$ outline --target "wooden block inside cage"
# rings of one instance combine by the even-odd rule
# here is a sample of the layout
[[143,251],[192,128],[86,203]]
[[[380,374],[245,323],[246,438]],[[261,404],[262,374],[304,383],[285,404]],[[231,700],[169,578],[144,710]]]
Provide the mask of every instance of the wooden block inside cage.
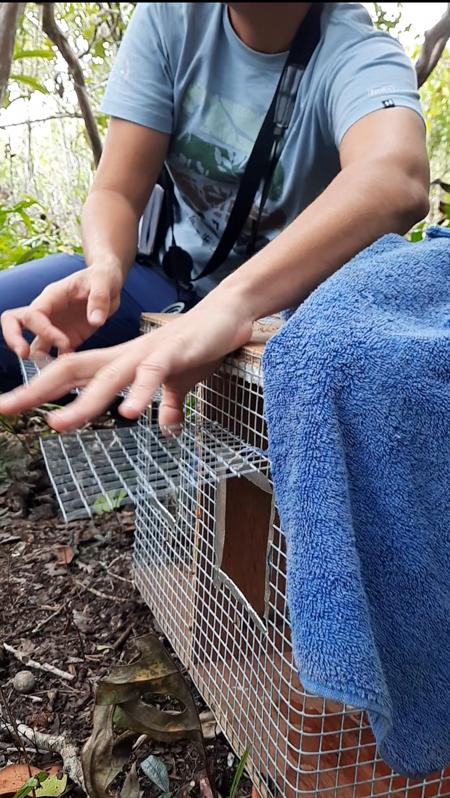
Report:
[[[450,794],[450,770],[416,783],[396,774],[378,757],[372,732],[363,713],[306,693],[299,680],[294,666],[286,607],[286,556],[284,539],[266,474],[241,476],[222,477],[213,485],[198,480],[193,518],[193,556],[190,569],[189,611],[182,625],[191,676],[213,711],[228,740],[238,752],[250,747],[249,769],[255,784],[256,798],[335,798],[368,798],[372,796],[407,798],[436,798]],[[253,340],[239,352],[227,358],[225,365],[197,388],[195,413],[200,437],[203,423],[213,423],[249,446],[262,446],[267,443],[263,412],[261,361],[265,341],[279,326],[277,322],[256,328]],[[174,318],[144,314],[144,332]],[[169,639],[173,639],[168,618],[158,618]],[[175,572],[166,576],[167,581],[178,578]]]
[[260,618],[264,618],[268,610],[269,588],[267,579],[268,569],[269,536],[272,525],[273,507],[273,498],[268,479],[258,475],[252,478],[246,477],[221,478],[217,486],[214,540],[215,554],[215,578],[217,586],[226,581],[230,590],[235,589],[237,596],[242,596]]

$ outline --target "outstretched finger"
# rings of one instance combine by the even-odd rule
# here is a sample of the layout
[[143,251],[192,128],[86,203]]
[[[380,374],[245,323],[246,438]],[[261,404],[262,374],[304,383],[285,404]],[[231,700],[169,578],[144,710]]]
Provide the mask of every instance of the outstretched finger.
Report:
[[172,371],[171,354],[162,350],[156,356],[150,356],[140,363],[136,370],[135,376],[126,398],[119,408],[121,415],[130,419],[136,419],[148,406],[152,401],[155,394],[162,385],[165,379]]
[[28,343],[23,336],[23,325],[21,321],[21,309],[15,310],[6,310],[1,316],[1,327],[5,341],[10,348],[19,357],[26,358],[29,354],[30,348]]
[[158,421],[161,429],[168,428],[172,430],[182,427],[184,419],[184,403],[186,395],[184,391],[178,391],[169,389],[164,386],[161,402],[159,408],[159,414]]
[[86,387],[77,399],[69,405],[48,415],[48,422],[56,431],[68,431],[79,428],[106,410],[117,395],[133,378],[136,366],[134,360],[129,356],[123,357],[111,356],[111,349],[98,350],[104,352],[103,361],[95,371],[91,372],[89,382],[85,383]]
[[0,413],[12,415],[57,399],[66,394],[75,387],[82,387],[105,363],[105,354],[111,350],[93,350],[89,352],[62,356],[43,368],[39,375],[31,380],[29,384],[21,386],[10,392],[0,396]]

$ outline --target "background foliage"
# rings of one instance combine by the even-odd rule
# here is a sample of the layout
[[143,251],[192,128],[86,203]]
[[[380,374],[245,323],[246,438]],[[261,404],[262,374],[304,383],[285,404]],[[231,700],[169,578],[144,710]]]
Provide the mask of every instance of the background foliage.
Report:
[[[3,105],[9,109],[7,122],[0,117],[0,268],[52,252],[79,250],[79,218],[82,203],[86,195],[94,167],[92,152],[86,137],[86,130],[66,64],[57,49],[42,31],[41,4],[28,2],[17,32],[12,75]],[[104,135],[108,121],[98,110],[112,61],[134,6],[126,2],[99,2],[75,3],[59,2],[54,5],[57,21],[80,61],[100,134]],[[450,183],[450,119],[449,106],[450,84],[450,52],[446,50],[437,67],[421,90],[428,128],[428,143],[433,180],[446,184]],[[402,23],[402,3],[373,3],[373,16],[377,26],[394,34],[401,40],[409,28]],[[431,218],[448,224],[450,197],[437,182],[433,189]],[[419,46],[409,54],[414,58]]]

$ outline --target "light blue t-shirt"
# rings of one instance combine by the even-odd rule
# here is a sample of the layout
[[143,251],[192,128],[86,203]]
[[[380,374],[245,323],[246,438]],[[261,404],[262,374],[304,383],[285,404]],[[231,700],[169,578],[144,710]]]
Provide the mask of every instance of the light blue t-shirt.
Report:
[[[275,90],[287,54],[264,54],[248,48],[232,29],[226,3],[142,3],[137,6],[112,69],[102,107],[107,114],[172,134],[167,163],[174,180],[180,209],[175,228],[176,243],[191,253],[198,274],[206,264],[219,241],[235,198],[239,181]],[[273,238],[324,190],[340,170],[338,147],[346,131],[358,120],[373,111],[394,106],[407,107],[421,114],[414,68],[399,43],[384,32],[376,31],[366,10],[358,3],[326,3],[322,14],[320,42],[303,76],[291,121],[260,224],[257,249]],[[216,273],[195,283],[202,295],[243,262],[252,224],[249,220],[226,263]],[[259,204],[257,195],[250,219],[255,218]]]

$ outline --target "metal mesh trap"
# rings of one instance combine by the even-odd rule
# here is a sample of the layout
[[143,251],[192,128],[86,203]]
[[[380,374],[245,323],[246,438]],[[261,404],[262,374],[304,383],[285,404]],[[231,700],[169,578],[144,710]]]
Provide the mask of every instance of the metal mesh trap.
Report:
[[[51,434],[41,437],[40,443],[47,470],[62,513],[66,521],[116,509],[124,504],[136,502],[137,472],[139,466],[145,470],[144,480],[148,494],[163,506],[169,506],[174,499],[179,481],[180,459],[189,453],[192,469],[201,470],[210,477],[228,473],[238,476],[243,469],[258,472],[264,457],[217,424],[211,421],[200,442],[196,441],[195,430],[188,418],[180,437],[168,428],[163,435],[155,423],[145,424],[145,463],[139,455],[136,427],[122,427],[99,430],[89,430],[63,435]],[[32,361],[21,361],[22,372],[26,383],[40,372],[39,366]]]
[[76,519],[113,510],[125,504],[135,502],[137,477],[136,470],[137,445],[135,428],[123,428],[80,432],[72,434],[43,436],[39,442],[52,486],[56,495],[62,514],[66,522]]
[[[286,596],[286,545],[274,498],[267,457],[267,433],[264,419],[261,365],[262,345],[256,344],[227,359],[224,365],[188,397],[186,408],[187,421],[180,436],[162,435],[156,426],[152,408],[137,426],[43,438],[41,445],[55,492],[66,520],[107,510],[131,500],[136,504],[135,579],[139,589],[237,754],[249,749],[248,767],[261,798],[363,798],[377,796],[405,798],[434,798],[450,796],[450,769],[417,782],[396,774],[379,758],[367,718],[359,710],[306,693],[299,680],[293,659]],[[148,315],[143,323],[145,333],[161,323],[161,319]]]
[[[144,463],[138,452],[138,430],[134,427],[93,430],[61,435],[51,434],[40,438],[40,446],[52,486],[56,495],[60,509],[66,522],[76,519],[116,509],[128,503],[136,504],[137,484],[137,468],[145,468],[144,480],[149,497],[164,507],[174,501],[179,480],[180,460],[190,449],[194,441],[194,433],[188,423],[179,438],[168,432],[163,436],[156,426],[146,426],[145,431],[146,458]],[[226,435],[215,425],[211,425],[196,457],[191,459],[191,467],[196,473],[199,468],[207,475],[231,473],[237,476],[250,461],[250,468],[256,472],[261,458],[255,451],[250,454],[239,442],[235,442],[232,436]]]
[[[261,368],[262,346],[250,346],[237,356],[229,357],[221,369],[198,387],[187,401],[188,425],[178,447],[178,477],[169,496],[156,496],[148,481],[154,469],[154,433],[151,416],[142,418],[138,428],[138,470],[135,554],[135,579],[141,593],[214,714],[226,737],[239,755],[249,748],[249,769],[261,798],[325,797],[358,798],[369,796],[424,798],[450,795],[450,769],[419,782],[395,774],[378,756],[366,715],[350,707],[306,693],[298,678],[293,658],[286,598],[286,546],[274,499],[266,457],[267,437],[264,419]],[[157,317],[146,316],[144,332],[159,323]]]
[[[54,490],[61,512],[66,522],[113,510],[130,503],[135,503],[137,477],[136,473],[137,453],[136,428],[130,426],[97,430],[87,430],[66,435],[49,434],[41,437],[40,446],[52,486]],[[38,375],[45,366],[52,362],[52,357],[46,357],[38,365],[35,361],[19,359],[23,379],[25,384]],[[79,393],[79,389],[74,389],[72,393]],[[156,475],[155,483],[161,482]]]

